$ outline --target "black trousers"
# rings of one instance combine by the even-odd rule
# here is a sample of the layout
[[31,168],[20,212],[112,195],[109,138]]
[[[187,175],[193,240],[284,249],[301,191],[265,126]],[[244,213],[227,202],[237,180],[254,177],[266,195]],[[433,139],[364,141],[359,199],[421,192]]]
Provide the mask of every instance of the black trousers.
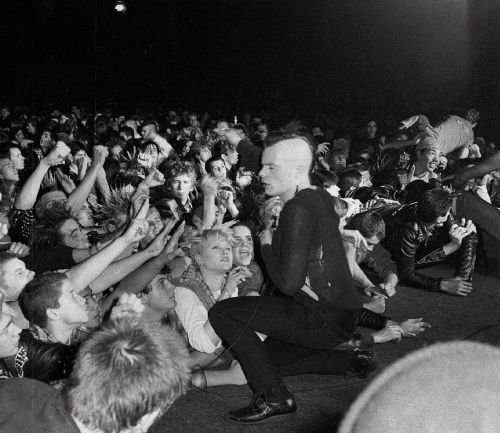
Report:
[[[284,388],[281,376],[305,373],[343,374],[349,370],[349,353],[333,349],[351,338],[356,325],[356,311],[336,311],[320,303],[312,300],[303,304],[292,298],[271,297],[243,297],[227,299],[216,304],[209,312],[209,319],[215,331],[230,348],[240,363],[250,386],[255,393],[273,394],[273,390]],[[258,336],[255,331],[269,336],[264,343]]]
[[462,192],[456,199],[454,206],[454,210],[457,217],[469,219],[483,230],[492,236],[495,240],[500,242],[500,210],[480,198],[476,195],[470,192]]

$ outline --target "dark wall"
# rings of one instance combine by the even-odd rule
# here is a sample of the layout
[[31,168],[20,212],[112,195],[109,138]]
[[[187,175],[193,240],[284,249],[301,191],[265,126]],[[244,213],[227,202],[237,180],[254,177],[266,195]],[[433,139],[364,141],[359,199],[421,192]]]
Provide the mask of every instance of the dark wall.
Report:
[[11,103],[43,104],[54,101],[100,103],[109,98],[134,104],[151,101],[172,105],[181,103],[201,108],[237,106],[257,109],[282,104],[297,110],[324,110],[362,112],[407,112],[415,109],[444,111],[459,106],[493,104],[499,92],[496,76],[498,69],[498,6],[487,0],[423,0],[413,1],[391,0],[223,1],[129,0],[127,14],[116,14],[111,0],[24,0],[15,2],[4,1],[0,49],[2,60],[1,99]]

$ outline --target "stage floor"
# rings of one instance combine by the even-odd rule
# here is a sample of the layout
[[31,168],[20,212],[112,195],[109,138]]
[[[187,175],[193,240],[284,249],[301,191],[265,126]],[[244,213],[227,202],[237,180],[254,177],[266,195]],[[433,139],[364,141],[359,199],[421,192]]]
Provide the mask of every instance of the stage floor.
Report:
[[[151,433],[236,432],[288,432],[314,433],[335,431],[344,413],[360,391],[368,384],[370,380],[346,379],[342,377],[317,375],[304,375],[284,379],[295,396],[298,406],[298,411],[294,417],[282,422],[251,426],[239,426],[225,422],[221,417],[227,411],[247,404],[252,396],[249,386],[230,386],[210,388],[206,391],[193,390],[177,401],[173,407],[150,429]],[[432,325],[431,329],[415,338],[405,339],[399,344],[387,343],[376,346],[375,353],[379,366],[373,377],[406,353],[436,342],[463,339],[472,339],[500,346],[500,325],[490,326],[500,322],[500,266],[496,266],[490,274],[474,273],[474,292],[466,298],[448,296],[444,294],[427,292],[399,285],[397,293],[387,304],[386,315],[397,321],[407,318],[423,318]],[[441,265],[425,269],[424,273],[437,276],[451,276],[453,271],[452,266]]]

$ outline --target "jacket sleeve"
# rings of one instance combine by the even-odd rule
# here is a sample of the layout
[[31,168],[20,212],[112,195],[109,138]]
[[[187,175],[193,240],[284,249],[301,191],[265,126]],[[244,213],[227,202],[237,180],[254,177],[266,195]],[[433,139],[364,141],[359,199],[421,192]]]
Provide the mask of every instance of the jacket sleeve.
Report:
[[368,257],[368,265],[373,268],[378,275],[382,278],[385,278],[387,274],[391,272],[397,275],[397,265],[391,257],[390,253],[381,245],[377,244],[370,253]]
[[400,279],[405,283],[411,286],[430,291],[440,291],[440,283],[443,278],[436,278],[424,275],[415,271],[416,260],[416,252],[420,242],[418,239],[418,233],[410,227],[406,227],[401,238],[400,244],[395,258],[397,262]]
[[307,267],[313,238],[316,227],[314,220],[310,212],[303,207],[295,203],[291,203],[284,208],[281,214],[278,229],[281,233],[281,241],[279,246],[274,246],[276,238],[273,241],[273,245],[263,245],[261,249],[261,253],[268,273],[271,278],[277,287],[284,293],[291,296],[299,291],[304,284],[307,274]]

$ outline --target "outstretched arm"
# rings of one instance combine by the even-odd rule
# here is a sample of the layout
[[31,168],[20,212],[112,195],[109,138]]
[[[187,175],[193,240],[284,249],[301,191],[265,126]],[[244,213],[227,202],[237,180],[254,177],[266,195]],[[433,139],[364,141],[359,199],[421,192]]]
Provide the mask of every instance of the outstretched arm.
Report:
[[72,216],[76,216],[87,198],[96,180],[99,169],[103,167],[105,160],[109,153],[108,149],[104,146],[94,146],[93,160],[92,164],[82,181],[70,195],[68,198],[68,205]]
[[145,235],[147,228],[147,224],[145,218],[149,207],[149,203],[144,203],[136,217],[134,218],[124,234],[112,242],[104,248],[84,261],[74,266],[65,273],[78,291],[82,290],[98,277],[127,246],[140,240]]
[[[168,235],[172,229],[175,223],[169,223],[151,244],[145,249],[149,251],[153,258],[137,267],[133,268],[126,265],[125,268],[129,270],[124,276],[116,290],[106,298],[102,305],[103,310],[109,309],[115,300],[124,293],[137,293],[146,287],[152,281],[155,276],[161,272],[164,267],[170,263],[173,258],[181,252],[178,248],[178,241],[184,229],[184,223],[182,223],[169,240]],[[94,289],[94,283],[91,288]]]
[[54,166],[62,163],[64,156],[70,151],[63,142],[58,142],[54,148],[49,153],[49,154],[40,161],[37,167],[24,184],[20,193],[15,202],[15,207],[20,210],[26,210],[31,209],[34,207],[41,185],[43,179],[51,166]]

